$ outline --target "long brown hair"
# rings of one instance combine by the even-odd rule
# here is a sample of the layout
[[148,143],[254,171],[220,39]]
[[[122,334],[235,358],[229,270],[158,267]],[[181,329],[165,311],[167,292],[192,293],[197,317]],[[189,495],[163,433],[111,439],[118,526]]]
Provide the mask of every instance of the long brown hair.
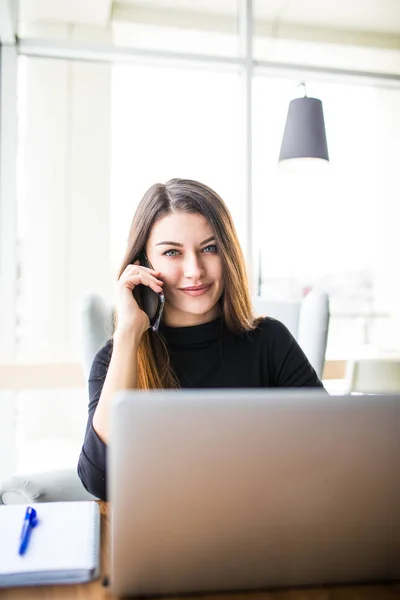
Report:
[[[223,320],[229,330],[235,333],[244,333],[255,329],[259,320],[254,318],[251,301],[244,259],[232,218],[226,205],[219,195],[206,185],[196,181],[184,179],[171,179],[165,184],[155,183],[144,195],[134,215],[128,239],[127,250],[121,266],[118,278],[122,275],[126,267],[134,262],[144,250],[152,227],[156,221],[171,213],[182,212],[202,215],[206,218],[213,230],[222,264],[223,282],[224,290],[220,301],[220,308]],[[139,346],[137,371],[138,375],[137,387],[141,389],[162,388],[175,388],[180,387],[169,361],[168,351],[161,335],[149,329],[143,335]]]

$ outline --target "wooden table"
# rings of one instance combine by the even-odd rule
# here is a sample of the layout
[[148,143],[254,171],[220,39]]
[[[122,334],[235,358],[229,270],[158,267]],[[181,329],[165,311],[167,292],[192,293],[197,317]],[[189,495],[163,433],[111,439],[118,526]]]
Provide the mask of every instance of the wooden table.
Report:
[[[193,596],[180,596],[175,600],[184,600],[188,598],[192,600],[200,600],[204,599],[211,600],[391,600],[400,599],[400,583],[380,585],[323,586],[315,588],[289,589],[264,592],[232,593],[228,594],[222,593],[217,593],[204,596],[199,595]],[[102,586],[101,579],[91,583],[78,585],[27,587],[13,588],[0,591],[0,600],[48,600],[52,599],[83,600],[118,599],[109,593],[107,588]],[[108,526],[107,503],[100,501],[101,515],[101,571],[102,577],[108,573],[109,558],[108,553]]]

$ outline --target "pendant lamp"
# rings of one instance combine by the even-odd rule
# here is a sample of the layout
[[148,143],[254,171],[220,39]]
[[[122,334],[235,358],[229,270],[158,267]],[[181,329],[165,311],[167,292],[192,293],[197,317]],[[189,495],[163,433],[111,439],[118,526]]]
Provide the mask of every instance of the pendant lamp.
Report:
[[279,158],[279,162],[291,159],[305,158],[318,159],[329,161],[328,151],[322,102],[319,99],[305,96],[290,101]]

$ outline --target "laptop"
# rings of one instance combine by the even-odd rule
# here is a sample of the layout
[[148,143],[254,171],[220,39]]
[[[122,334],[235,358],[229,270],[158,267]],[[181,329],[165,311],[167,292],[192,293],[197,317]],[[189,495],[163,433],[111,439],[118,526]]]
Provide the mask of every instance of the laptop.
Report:
[[119,391],[112,408],[111,434],[108,458],[108,497],[110,501],[111,591],[120,596],[164,595],[280,588],[294,586],[400,580],[400,395],[329,396],[320,390],[267,389]]

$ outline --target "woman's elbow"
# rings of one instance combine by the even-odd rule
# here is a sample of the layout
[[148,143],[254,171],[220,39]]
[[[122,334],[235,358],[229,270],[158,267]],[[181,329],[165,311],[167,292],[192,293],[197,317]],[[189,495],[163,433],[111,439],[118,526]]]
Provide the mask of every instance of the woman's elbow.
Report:
[[85,456],[84,457],[81,452],[77,467],[77,472],[84,488],[91,494],[100,500],[107,500],[107,495],[106,490],[107,490],[105,474],[101,474],[97,469],[90,464]]

